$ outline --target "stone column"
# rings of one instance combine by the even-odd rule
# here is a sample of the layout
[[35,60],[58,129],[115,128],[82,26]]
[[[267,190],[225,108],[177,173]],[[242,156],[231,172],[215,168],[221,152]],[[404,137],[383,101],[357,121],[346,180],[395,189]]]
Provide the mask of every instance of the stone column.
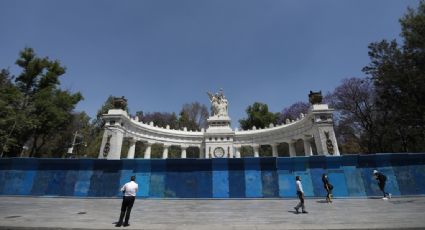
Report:
[[[333,155],[338,156],[340,155],[334,131],[332,126],[328,125],[330,126],[324,127],[318,127],[315,132],[314,137],[318,154],[321,155]],[[329,147],[332,147],[333,151],[333,153],[329,153]]]
[[145,153],[144,154],[144,158],[146,159],[150,159],[151,157],[151,147],[153,143],[147,142],[146,145]]
[[256,144],[252,145],[254,152],[254,157],[259,157],[259,151],[260,145]]
[[210,151],[211,147],[208,147],[208,150],[206,146],[205,153],[205,159],[209,159],[210,157]]
[[127,159],[134,159],[135,151],[136,140],[134,139],[130,139],[129,142],[129,147],[127,157]]
[[294,157],[296,156],[296,152],[295,145],[296,141],[292,141],[288,142],[289,149],[289,153],[290,157]]
[[162,159],[167,159],[168,157],[168,153],[170,145],[166,144],[163,145],[163,150]]
[[241,158],[241,145],[236,145],[235,147],[236,153],[235,151],[235,156],[233,157],[237,158]]
[[310,138],[305,138],[304,140],[303,138],[304,148],[305,156],[309,156],[313,155],[312,149],[310,141]]
[[229,158],[233,158],[234,157],[233,148],[234,147],[228,147],[228,156]]
[[105,128],[104,131],[102,142],[98,157],[100,159],[119,159],[121,158],[121,154],[122,144],[124,136],[124,132],[121,128],[120,126],[116,125],[112,126],[112,125]]
[[187,146],[185,145],[181,145],[181,158],[186,158],[186,152]]
[[205,152],[203,147],[201,144],[199,147],[199,151],[200,155],[199,153],[199,158],[203,159],[207,157],[205,157]]
[[273,143],[271,144],[272,150],[272,156],[274,157],[278,157],[278,149],[277,148],[278,144],[277,143]]

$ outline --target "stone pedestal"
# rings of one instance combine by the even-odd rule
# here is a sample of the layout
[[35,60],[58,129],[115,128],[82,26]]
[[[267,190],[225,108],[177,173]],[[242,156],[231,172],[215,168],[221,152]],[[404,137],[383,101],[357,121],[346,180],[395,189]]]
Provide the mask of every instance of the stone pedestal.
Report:
[[213,116],[207,119],[208,125],[209,125],[205,133],[205,138],[206,154],[212,158],[226,158],[233,157],[234,153],[233,152],[233,146],[234,132],[230,126],[230,118],[227,116]]

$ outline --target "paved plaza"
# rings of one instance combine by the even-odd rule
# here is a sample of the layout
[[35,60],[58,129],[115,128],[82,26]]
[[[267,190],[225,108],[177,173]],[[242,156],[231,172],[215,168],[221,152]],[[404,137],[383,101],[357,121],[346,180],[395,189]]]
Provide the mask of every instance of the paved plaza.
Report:
[[[323,199],[306,199],[307,214],[295,214],[293,208],[297,203],[296,199],[236,200],[151,200],[137,199],[133,208],[130,224],[126,229],[185,229],[202,230],[207,229],[216,230],[239,229],[243,230],[260,229],[412,229],[425,229],[425,197],[407,197],[403,198],[394,198],[387,201],[379,199],[337,199],[331,204],[325,203]],[[114,223],[118,218],[121,199],[91,199],[32,197],[2,197],[0,199],[0,229],[120,229],[115,227]]]

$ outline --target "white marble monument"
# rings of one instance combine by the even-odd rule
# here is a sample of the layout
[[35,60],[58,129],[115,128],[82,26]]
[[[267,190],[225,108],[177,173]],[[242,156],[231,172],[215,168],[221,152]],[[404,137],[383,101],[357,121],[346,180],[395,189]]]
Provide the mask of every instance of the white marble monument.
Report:
[[[253,128],[249,130],[233,130],[230,125],[232,121],[228,115],[228,101],[221,89],[217,94],[207,93],[211,102],[211,115],[207,120],[209,128],[196,131],[184,129],[180,130],[174,130],[169,127],[157,127],[152,123],[146,124],[136,119],[130,118],[127,112],[123,110],[123,98],[119,98],[115,109],[111,109],[103,117],[105,124],[104,134],[98,158],[107,159],[134,158],[136,142],[140,141],[145,143],[146,147],[144,158],[151,159],[151,144],[163,144],[162,158],[167,159],[170,146],[179,146],[181,150],[181,158],[186,158],[186,148],[191,147],[197,147],[200,151],[200,158],[241,158],[241,146],[251,146],[254,151],[254,157],[260,157],[259,150],[261,145],[270,145],[272,149],[272,155],[278,158],[278,143],[288,143],[289,156],[296,156],[295,143],[302,141],[303,145],[303,155],[307,156],[314,155],[340,155],[333,127],[332,111],[327,104],[321,104],[321,94],[310,92],[310,98],[311,106],[307,114],[300,114],[299,118],[294,121],[287,120],[285,124],[277,125],[270,124],[269,128],[261,129]],[[129,139],[130,146],[126,156],[120,154],[124,138]]]

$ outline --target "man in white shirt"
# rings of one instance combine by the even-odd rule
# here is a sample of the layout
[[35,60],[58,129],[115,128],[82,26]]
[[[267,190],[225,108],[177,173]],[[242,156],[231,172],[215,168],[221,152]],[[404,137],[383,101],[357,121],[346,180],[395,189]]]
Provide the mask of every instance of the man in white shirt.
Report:
[[[138,184],[134,182],[136,178],[135,176],[131,176],[131,181],[125,184],[121,189],[123,193],[123,199],[122,203],[120,216],[119,220],[116,224],[115,226],[117,227],[121,227],[122,225],[125,227],[129,226],[129,221],[131,210],[135,200],[136,194],[138,190]],[[125,221],[123,224],[124,215],[125,217]]]
[[305,210],[304,201],[304,192],[302,187],[301,180],[299,176],[296,176],[296,188],[298,197],[300,201],[298,205],[295,207],[293,208],[295,209],[297,214],[299,213],[299,209],[301,206],[302,210],[302,213],[309,213]]

